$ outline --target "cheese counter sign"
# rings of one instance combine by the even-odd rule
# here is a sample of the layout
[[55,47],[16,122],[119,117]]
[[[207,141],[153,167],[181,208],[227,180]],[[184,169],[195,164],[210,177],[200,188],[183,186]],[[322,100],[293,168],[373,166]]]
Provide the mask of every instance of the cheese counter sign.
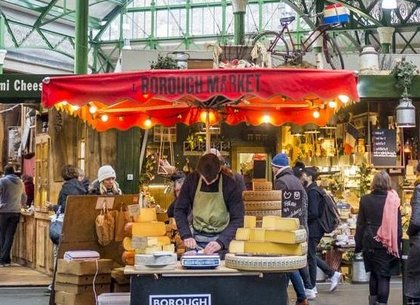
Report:
[[149,295],[149,305],[211,305],[211,294],[186,294],[184,295]]
[[11,103],[26,102],[31,101],[40,102],[41,97],[42,85],[42,81],[47,75],[31,75],[9,74],[4,74],[0,76],[0,101],[3,103]]

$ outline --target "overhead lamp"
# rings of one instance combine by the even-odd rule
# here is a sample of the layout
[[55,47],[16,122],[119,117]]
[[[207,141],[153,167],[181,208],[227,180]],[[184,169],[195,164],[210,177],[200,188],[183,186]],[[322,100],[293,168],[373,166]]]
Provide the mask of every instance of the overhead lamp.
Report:
[[337,103],[333,100],[332,100],[328,102],[328,106],[331,108],[336,108],[337,107]]
[[382,9],[396,9],[397,7],[397,0],[382,0]]
[[347,104],[350,100],[350,98],[346,95],[339,95],[338,98],[342,103]]
[[146,119],[144,123],[145,128],[147,128],[147,129],[151,127],[152,127],[152,123],[151,119]]
[[262,121],[264,123],[269,123],[271,122],[271,118],[270,115],[266,115],[268,114],[264,115],[263,114]]
[[71,111],[74,111],[72,112],[79,110],[80,108],[80,106],[78,105],[70,105]]
[[93,104],[92,103],[89,107],[89,113],[94,114],[97,112],[98,108]]
[[416,126],[416,111],[415,107],[412,103],[412,100],[409,98],[401,98],[399,104],[396,108],[396,126],[400,128],[412,128]]
[[321,116],[320,115],[319,109],[316,109],[313,113],[313,117],[316,119],[317,119]]
[[107,122],[109,120],[109,116],[107,114],[103,114],[101,117],[101,121],[103,122]]

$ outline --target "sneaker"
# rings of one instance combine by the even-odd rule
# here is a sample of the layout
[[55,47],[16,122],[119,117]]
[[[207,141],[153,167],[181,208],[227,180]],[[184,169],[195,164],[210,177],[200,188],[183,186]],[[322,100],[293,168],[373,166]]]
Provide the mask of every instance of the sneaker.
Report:
[[316,295],[317,293],[318,295],[318,291],[316,286],[312,289]]
[[0,267],[9,267],[12,265],[9,263],[2,263],[1,265],[0,263]]
[[308,300],[312,300],[316,298],[316,294],[314,290],[315,289],[305,289],[305,294]]
[[338,272],[335,272],[333,276],[331,278],[331,285],[329,291],[330,292],[334,291],[337,287],[340,281],[342,274]]

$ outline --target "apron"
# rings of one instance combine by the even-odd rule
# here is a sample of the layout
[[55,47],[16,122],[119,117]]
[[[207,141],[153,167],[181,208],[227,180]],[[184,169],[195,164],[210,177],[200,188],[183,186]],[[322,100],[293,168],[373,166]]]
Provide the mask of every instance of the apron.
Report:
[[193,217],[193,231],[194,237],[199,245],[202,247],[208,243],[217,239],[220,233],[228,226],[230,218],[223,196],[222,183],[222,176],[219,177],[218,192],[205,192],[201,191],[202,179],[200,176],[193,203],[193,209],[192,213]]

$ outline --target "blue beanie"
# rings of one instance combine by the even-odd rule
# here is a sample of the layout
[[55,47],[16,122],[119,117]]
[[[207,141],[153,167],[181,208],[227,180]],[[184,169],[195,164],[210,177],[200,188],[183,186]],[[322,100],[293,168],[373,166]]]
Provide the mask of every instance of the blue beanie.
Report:
[[288,156],[284,153],[278,153],[277,156],[276,154],[272,160],[271,165],[275,167],[284,167],[289,165],[289,163]]

